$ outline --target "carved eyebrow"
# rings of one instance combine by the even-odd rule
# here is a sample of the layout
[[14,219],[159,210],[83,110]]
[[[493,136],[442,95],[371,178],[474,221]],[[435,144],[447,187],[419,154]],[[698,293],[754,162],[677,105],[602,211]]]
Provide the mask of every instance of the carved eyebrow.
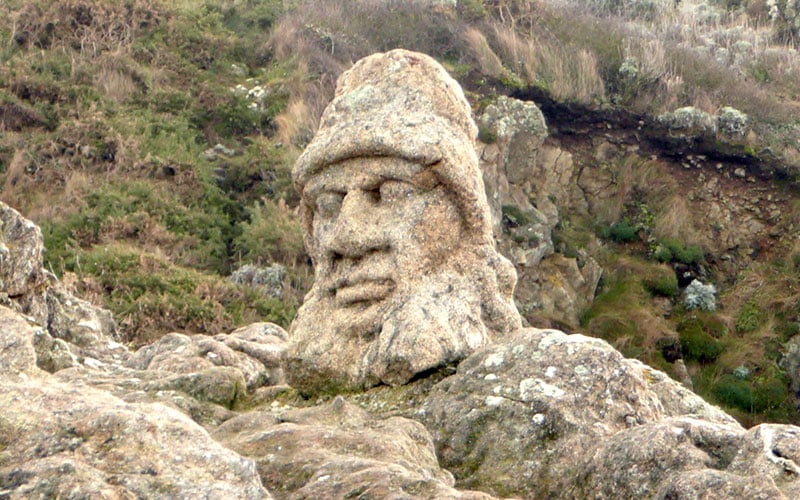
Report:
[[327,179],[322,176],[317,176],[317,177],[310,179],[303,190],[303,195],[307,198],[314,200],[323,193],[328,192],[343,193],[347,192],[347,187],[346,185],[333,182],[329,179]]
[[408,182],[426,190],[431,189],[442,182],[432,169],[441,160],[428,163],[420,163],[402,158],[398,158],[405,161],[403,165],[383,165],[374,169],[368,167],[357,172],[365,177],[359,182],[354,181],[347,171],[341,168],[342,163],[331,165],[310,178],[303,190],[303,195],[313,200],[324,192],[345,193],[354,187],[369,190],[377,189],[384,182],[390,180],[396,180]]

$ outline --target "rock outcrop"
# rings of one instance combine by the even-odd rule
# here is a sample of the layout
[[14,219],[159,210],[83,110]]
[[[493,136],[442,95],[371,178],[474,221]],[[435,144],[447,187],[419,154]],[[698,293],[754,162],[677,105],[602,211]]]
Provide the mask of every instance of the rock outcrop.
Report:
[[[69,295],[41,267],[41,235],[34,226],[3,205],[0,253],[0,406],[0,497],[271,498],[267,488],[278,498],[419,498],[485,499],[508,496],[530,498],[793,498],[800,496],[800,427],[764,424],[748,430],[665,374],[624,356],[600,339],[523,327],[511,301],[514,268],[494,250],[491,213],[471,141],[476,131],[459,89],[437,64],[422,54],[395,51],[372,56],[344,76],[317,138],[294,172],[302,193],[306,238],[317,267],[317,282],[289,335],[273,324],[258,324],[214,337],[172,333],[133,354],[115,341],[109,314]],[[492,122],[533,128],[530,149],[494,149],[495,160],[483,160],[505,173],[489,191],[494,201],[537,193],[526,169],[509,175],[508,157],[523,161],[543,153],[532,108],[505,102],[506,113],[524,112],[533,117]],[[571,267],[566,256],[553,266],[575,283],[595,281],[596,275]],[[535,205],[544,228],[553,224],[545,201]],[[497,217],[520,217],[501,204]],[[508,146],[514,135],[499,135],[498,148]],[[556,258],[555,253],[539,259],[537,270]],[[323,394],[310,401],[300,394]],[[343,392],[331,399],[324,392]]]
[[[442,381],[432,390],[420,411],[424,423],[432,430],[442,465],[454,473],[460,486],[479,489],[500,495],[521,495],[527,498],[557,497],[564,498],[664,498],[676,493],[677,498],[691,498],[714,491],[714,483],[725,482],[720,497],[740,497],[791,498],[800,483],[784,479],[797,463],[798,427],[761,426],[748,432],[724,412],[708,404],[676,382],[638,361],[626,359],[602,340],[550,330],[527,329],[508,342],[478,351],[459,366],[457,374]],[[780,441],[786,449],[775,451]]]
[[493,498],[485,493],[457,490],[453,488],[454,480],[451,474],[439,466],[430,434],[419,422],[402,417],[376,418],[339,396],[330,403],[313,408],[288,410],[276,416],[269,413],[253,412],[230,420],[218,428],[213,436],[240,454],[255,459],[264,484],[277,496],[285,498],[375,498],[486,499]]
[[575,166],[569,153],[544,142],[549,133],[544,117],[535,104],[501,96],[484,110],[479,118],[481,132],[478,147],[482,171],[492,218],[494,234],[501,252],[509,257],[515,265],[519,279],[514,296],[523,316],[534,324],[553,322],[575,328],[579,327],[579,313],[590,304],[602,274],[602,267],[583,249],[575,257],[554,252],[553,231],[561,221],[559,207],[568,207],[577,213],[587,213],[588,204],[578,185],[579,170]]
[[44,246],[41,230],[34,224],[20,215],[17,211],[0,201],[0,303],[29,317],[44,329],[38,333],[36,343],[40,367],[51,372],[86,361],[91,363],[100,358],[111,358],[122,362],[128,352],[118,342],[116,325],[110,312],[94,306],[71,295],[43,265]]
[[253,462],[220,445],[196,422],[214,426],[236,415],[229,409],[241,400],[257,398],[259,391],[283,382],[280,360],[287,336],[279,326],[262,322],[214,338],[172,334],[134,354],[115,340],[116,328],[110,312],[77,298],[42,267],[43,246],[40,229],[7,206],[0,204],[3,227],[0,258],[1,291],[0,323],[0,403],[5,409],[0,417],[0,495],[4,498],[78,498],[95,497],[270,498],[258,475]]
[[158,403],[133,404],[124,402],[105,391],[74,383],[66,384],[38,368],[34,344],[37,328],[6,307],[0,307],[0,404],[4,409],[0,421],[0,494],[6,498],[163,497],[168,496],[219,498],[271,498],[260,482],[253,463],[214,441],[204,429],[180,412]]

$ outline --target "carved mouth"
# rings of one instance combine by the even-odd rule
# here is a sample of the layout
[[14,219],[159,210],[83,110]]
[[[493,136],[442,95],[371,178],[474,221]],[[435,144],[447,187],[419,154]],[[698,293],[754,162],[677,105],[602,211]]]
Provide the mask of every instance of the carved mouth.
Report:
[[360,304],[368,304],[382,301],[390,296],[394,290],[396,286],[394,281],[390,279],[366,279],[354,281],[345,281],[338,283],[334,290],[335,298],[335,302],[338,306],[345,307]]

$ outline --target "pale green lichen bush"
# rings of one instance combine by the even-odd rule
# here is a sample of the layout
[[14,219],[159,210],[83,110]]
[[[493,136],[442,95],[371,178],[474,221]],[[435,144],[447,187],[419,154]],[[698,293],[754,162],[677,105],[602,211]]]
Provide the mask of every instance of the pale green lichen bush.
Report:
[[735,108],[729,107],[723,107],[720,111],[717,117],[717,126],[719,131],[725,134],[732,135],[744,135],[748,128],[748,116]]
[[716,289],[713,284],[704,284],[698,280],[693,280],[687,287],[685,291],[684,301],[684,305],[688,310],[699,309],[706,311],[716,311]]
[[706,112],[692,106],[687,106],[662,114],[657,117],[658,122],[672,130],[706,132],[716,132],[715,120]]

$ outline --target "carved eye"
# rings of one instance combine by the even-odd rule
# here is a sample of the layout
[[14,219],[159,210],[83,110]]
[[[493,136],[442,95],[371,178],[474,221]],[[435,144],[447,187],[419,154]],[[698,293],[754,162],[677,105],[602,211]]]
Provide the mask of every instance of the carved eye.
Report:
[[382,183],[379,189],[381,202],[386,203],[391,203],[394,201],[399,201],[407,198],[413,195],[417,190],[415,186],[409,182],[398,180],[387,180]]
[[330,191],[324,192],[317,196],[315,203],[316,210],[316,214],[325,218],[335,218],[339,213],[343,199],[343,195],[340,193]]

